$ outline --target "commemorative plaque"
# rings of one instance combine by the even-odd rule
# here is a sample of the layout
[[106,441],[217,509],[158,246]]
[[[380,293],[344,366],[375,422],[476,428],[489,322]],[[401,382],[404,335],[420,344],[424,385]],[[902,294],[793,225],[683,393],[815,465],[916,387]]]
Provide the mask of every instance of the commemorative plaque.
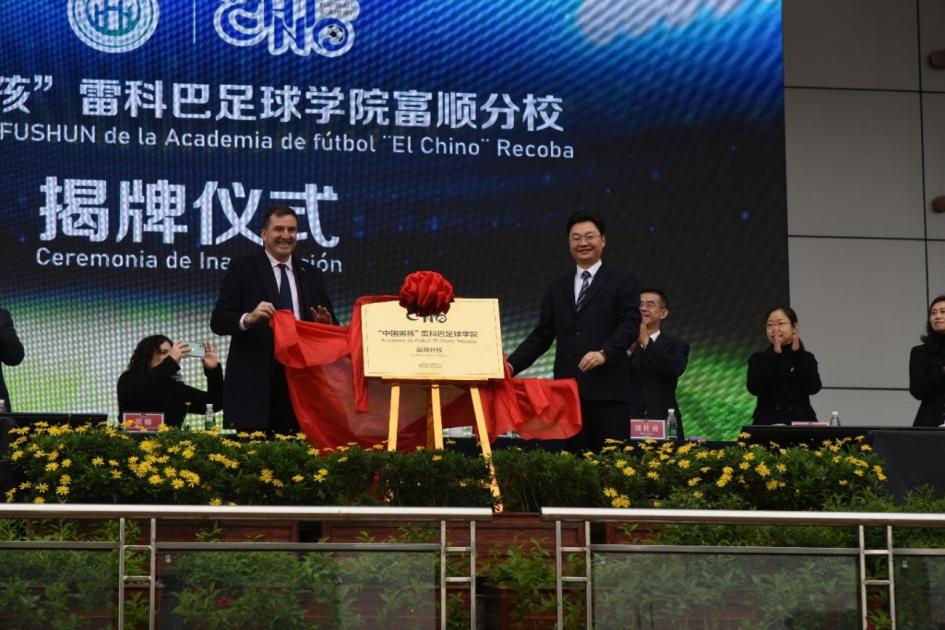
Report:
[[365,376],[398,379],[441,381],[479,381],[504,378],[504,372],[498,299],[458,299],[452,304],[449,313],[424,317],[410,314],[395,301],[373,303],[362,306],[362,336]]

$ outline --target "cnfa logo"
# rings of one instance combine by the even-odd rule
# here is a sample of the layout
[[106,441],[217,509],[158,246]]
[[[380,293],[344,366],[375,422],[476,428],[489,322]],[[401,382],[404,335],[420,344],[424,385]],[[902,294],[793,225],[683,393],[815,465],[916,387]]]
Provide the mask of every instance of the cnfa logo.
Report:
[[111,53],[127,52],[144,44],[155,32],[159,18],[159,6],[157,0],[69,0],[67,9],[69,22],[74,32],[85,44],[100,51]]
[[219,36],[229,44],[242,47],[254,46],[266,40],[270,55],[280,55],[290,50],[296,55],[307,56],[313,52],[326,57],[336,57],[347,53],[354,44],[354,23],[360,12],[359,0],[222,0],[214,15],[214,25]]

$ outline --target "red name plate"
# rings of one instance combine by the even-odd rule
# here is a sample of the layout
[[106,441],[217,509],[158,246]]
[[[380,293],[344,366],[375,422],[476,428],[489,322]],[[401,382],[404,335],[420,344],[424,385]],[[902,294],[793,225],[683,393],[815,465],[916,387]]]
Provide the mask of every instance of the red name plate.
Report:
[[158,431],[160,427],[164,425],[164,413],[143,413],[127,412],[122,415],[123,428],[126,432],[133,433],[152,433]]
[[630,419],[630,435],[631,439],[665,439],[665,420],[655,419]]

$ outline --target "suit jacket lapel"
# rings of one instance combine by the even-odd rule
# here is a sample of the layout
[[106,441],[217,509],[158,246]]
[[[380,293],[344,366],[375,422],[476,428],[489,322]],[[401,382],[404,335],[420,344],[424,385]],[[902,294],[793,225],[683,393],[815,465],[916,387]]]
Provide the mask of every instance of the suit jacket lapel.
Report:
[[257,258],[257,268],[262,284],[266,300],[274,304],[278,304],[278,287],[276,283],[272,266],[264,250]]
[[296,287],[298,295],[300,315],[301,320],[306,321],[311,321],[309,313],[309,308],[311,305],[311,296],[307,294],[307,289],[305,280],[307,272],[307,268],[303,264],[297,257],[293,257],[292,261]]
[[593,278],[587,292],[582,312],[586,310],[589,304],[599,292],[608,279],[610,274],[608,269],[602,265]]

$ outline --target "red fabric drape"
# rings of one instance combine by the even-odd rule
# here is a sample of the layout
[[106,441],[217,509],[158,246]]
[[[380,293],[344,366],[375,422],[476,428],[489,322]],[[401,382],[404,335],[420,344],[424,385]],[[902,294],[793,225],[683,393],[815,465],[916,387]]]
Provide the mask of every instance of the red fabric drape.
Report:
[[[323,448],[352,444],[369,447],[387,439],[390,387],[388,383],[364,377],[361,338],[361,305],[380,301],[399,300],[397,296],[369,296],[358,299],[353,308],[351,325],[347,327],[297,321],[290,311],[278,311],[271,320],[275,341],[275,356],[286,368],[290,395],[300,427],[314,445]],[[572,379],[551,380],[528,378],[512,378],[508,372],[503,380],[491,381],[481,389],[486,424],[490,439],[513,430],[526,439],[562,439],[576,434],[581,429],[581,414],[576,382]],[[419,385],[404,385],[401,395],[398,446],[399,450],[411,450],[426,443],[427,389]],[[444,427],[475,426],[471,397],[465,387],[443,383],[441,387]]]

